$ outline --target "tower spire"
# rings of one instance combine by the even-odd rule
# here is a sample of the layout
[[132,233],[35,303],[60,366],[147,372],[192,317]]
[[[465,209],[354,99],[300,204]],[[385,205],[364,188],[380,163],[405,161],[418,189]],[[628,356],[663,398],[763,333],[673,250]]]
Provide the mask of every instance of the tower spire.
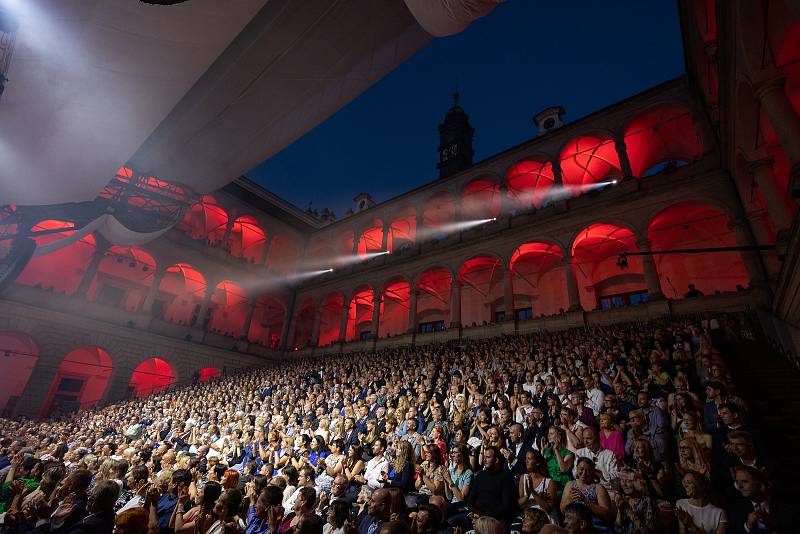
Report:
[[460,95],[457,82],[453,96],[453,105],[447,112],[443,121],[439,126],[440,141],[438,149],[439,153],[439,160],[437,167],[441,178],[454,174],[471,166],[474,152],[472,145],[474,130],[469,123],[469,117],[460,105]]

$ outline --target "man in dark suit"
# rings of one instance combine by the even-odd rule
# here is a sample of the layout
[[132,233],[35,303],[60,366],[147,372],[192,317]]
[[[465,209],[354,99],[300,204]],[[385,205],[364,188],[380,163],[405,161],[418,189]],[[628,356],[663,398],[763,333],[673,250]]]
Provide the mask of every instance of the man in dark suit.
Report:
[[120,489],[118,484],[112,480],[102,480],[96,484],[87,502],[87,512],[90,514],[84,518],[64,533],[68,534],[112,534],[115,519],[114,508]]
[[755,468],[748,466],[740,465],[733,468],[736,486],[741,496],[731,501],[727,511],[729,520],[727,531],[737,534],[742,533],[777,533],[790,532],[796,530],[797,516],[794,505],[781,502],[773,498],[768,479],[762,472]]
[[530,442],[524,440],[524,431],[523,426],[519,423],[515,423],[510,426],[507,446],[500,451],[502,455],[505,459],[509,469],[516,478],[525,473],[525,456],[528,450],[532,450]]

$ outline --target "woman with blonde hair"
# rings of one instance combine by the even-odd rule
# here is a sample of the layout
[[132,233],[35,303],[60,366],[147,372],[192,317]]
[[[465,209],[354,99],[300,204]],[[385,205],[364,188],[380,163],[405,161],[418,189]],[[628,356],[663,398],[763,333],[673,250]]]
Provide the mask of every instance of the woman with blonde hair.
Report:
[[473,529],[476,534],[505,534],[505,530],[501,522],[494,518],[489,516],[479,516],[473,523]]
[[389,486],[399,488],[407,493],[414,491],[415,487],[414,476],[416,460],[413,446],[409,441],[401,440],[395,444],[396,452],[395,459],[392,465],[394,471],[391,477]]

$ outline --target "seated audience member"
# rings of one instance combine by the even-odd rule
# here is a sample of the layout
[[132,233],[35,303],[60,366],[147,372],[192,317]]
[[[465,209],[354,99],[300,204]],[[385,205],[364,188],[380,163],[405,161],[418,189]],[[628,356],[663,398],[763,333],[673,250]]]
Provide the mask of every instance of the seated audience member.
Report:
[[255,503],[250,506],[247,513],[247,526],[244,534],[267,534],[276,530],[279,526],[279,520],[277,516],[283,517],[282,499],[283,497],[282,491],[276,486],[267,486],[259,493]]
[[[618,462],[616,457],[612,451],[604,448],[599,443],[597,431],[594,428],[588,427],[582,430],[583,446],[575,452],[576,462],[584,457],[589,458],[593,461],[598,471],[600,481],[608,490],[616,485],[618,477]],[[573,476],[577,479],[577,463],[573,470]]]
[[88,515],[70,528],[64,531],[69,534],[109,534],[113,531],[115,520],[114,508],[119,492],[119,485],[112,480],[102,480],[96,484],[88,498],[86,509]]
[[568,505],[575,503],[581,504],[590,510],[595,531],[602,532],[611,532],[607,525],[613,521],[612,512],[612,504],[608,493],[604,487],[599,483],[594,462],[588,456],[577,459],[577,477],[566,484],[562,497],[560,505],[562,513],[566,513]]
[[649,495],[648,488],[643,476],[635,470],[626,468],[620,471],[619,477],[621,493],[615,494],[612,500],[616,509],[616,516],[614,524],[614,531],[624,534],[655,534],[661,531],[659,527],[658,508],[655,500]]
[[737,533],[753,533],[790,532],[797,529],[798,515],[795,504],[781,501],[773,498],[769,480],[761,471],[750,466],[737,466],[733,468],[734,474],[735,486],[740,494],[738,498],[731,499],[728,506],[728,532]]
[[493,446],[489,446],[484,451],[484,469],[478,472],[466,500],[467,508],[473,513],[490,516],[502,520],[509,521],[514,510],[516,493],[513,478],[508,470],[502,469],[499,450]]
[[699,532],[709,534],[724,534],[727,528],[728,520],[724,510],[711,504],[711,486],[707,479],[701,474],[690,471],[683,475],[683,484],[687,498],[678,500],[676,504],[676,512],[681,534]]

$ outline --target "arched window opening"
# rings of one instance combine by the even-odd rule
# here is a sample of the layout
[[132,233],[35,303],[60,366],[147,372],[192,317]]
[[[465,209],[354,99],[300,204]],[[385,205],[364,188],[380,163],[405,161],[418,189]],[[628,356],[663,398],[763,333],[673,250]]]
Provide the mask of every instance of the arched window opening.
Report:
[[296,350],[304,349],[310,342],[313,326],[315,311],[315,304],[313,299],[306,299],[300,307],[295,317],[294,335],[290,345]]
[[79,409],[86,409],[99,404],[103,401],[113,368],[112,359],[106,351],[98,347],[92,346],[86,346],[73,350],[66,355],[59,366],[45,402],[41,411],[41,416],[48,417],[73,412]]
[[[364,256],[368,254],[380,252],[384,251],[383,246],[383,222],[379,219],[375,219],[372,225],[360,234],[357,252],[359,256]],[[391,251],[392,247],[391,234],[387,236],[387,250]]]
[[568,142],[561,152],[560,159],[563,183],[572,190],[573,196],[578,196],[584,192],[587,186],[601,182],[621,178],[620,167],[614,141],[610,138],[597,135],[583,135],[575,138]]
[[169,322],[188,326],[197,324],[203,320],[198,316],[206,293],[206,282],[204,277],[189,264],[181,263],[167,267],[166,273],[159,286],[159,294],[153,306],[152,314]]
[[368,338],[371,331],[371,324],[374,302],[374,294],[372,288],[366,287],[356,291],[350,302],[346,327],[346,341],[351,341]]
[[[688,291],[688,285],[692,284],[705,295],[748,287],[749,280],[740,251],[719,253],[654,255],[654,259],[660,278],[662,290],[668,298],[682,298]],[[653,218],[648,228],[648,236],[652,250],[664,250],[737,246],[737,241],[726,214],[716,208],[701,204],[681,203],[666,209]]]
[[176,382],[176,377],[172,367],[169,363],[160,358],[151,358],[139,364],[135,369],[132,375],[128,388],[128,397],[143,397],[159,391],[163,391]]
[[204,195],[200,201],[193,204],[186,212],[182,220],[178,225],[178,229],[183,230],[191,239],[198,240],[205,239],[209,245],[216,245],[224,239],[229,218],[228,213],[220,206],[215,198],[209,195]]
[[566,276],[562,250],[558,246],[548,243],[532,242],[523,244],[513,253],[510,264],[511,268],[516,318],[520,320],[562,313],[569,308],[566,284]]
[[501,201],[500,186],[495,179],[487,178],[479,178],[468,183],[462,191],[461,205],[462,217],[463,220],[471,220],[490,219],[498,216],[501,208]]
[[96,274],[90,286],[87,296],[88,300],[134,312],[139,310],[144,302],[154,278],[156,264],[154,259],[148,252],[136,247],[124,247],[112,246],[104,254],[101,260]]
[[[44,255],[32,258],[16,281],[20,284],[37,287],[58,294],[72,295],[76,292],[87,269],[95,251],[95,238],[91,235],[87,235],[77,241],[57,250]],[[75,232],[73,222],[53,220],[46,220],[34,225],[32,230],[34,234],[41,231],[42,234],[34,238],[38,247],[66,238]]]
[[427,271],[420,276],[417,285],[417,331],[422,332],[432,332],[446,329],[451,321],[451,292],[453,279],[450,271],[444,268],[434,268]]
[[505,178],[508,196],[519,208],[524,209],[532,207],[539,208],[549,203],[549,198],[554,181],[552,166],[551,162],[521,161],[511,166],[507,173]]
[[276,298],[269,295],[264,295],[257,300],[250,325],[248,336],[249,341],[267,347],[274,349],[278,349],[280,345],[280,339],[285,317],[285,306]]
[[228,243],[231,256],[242,258],[251,263],[257,263],[262,260],[266,245],[267,239],[266,233],[260,226],[258,222],[254,217],[248,216],[241,216],[234,221]]
[[401,279],[388,284],[385,288],[380,310],[378,337],[383,338],[406,334],[408,328],[408,323],[410,308],[410,285],[407,280]]
[[3,368],[0,378],[0,416],[8,418],[12,416],[26,387],[32,372],[37,362],[39,353],[37,345],[30,336],[21,332],[3,331],[0,334],[0,358],[2,358]]
[[693,115],[685,108],[675,105],[663,105],[645,111],[630,122],[625,131],[625,143],[633,175],[637,177],[647,176],[664,170],[681,166],[702,157],[703,151],[700,138],[695,128]]
[[209,367],[199,369],[196,374],[197,381],[202,383],[207,382],[213,381],[219,379],[221,375],[221,371],[219,368]]
[[492,256],[480,256],[466,261],[462,266],[459,272],[459,278],[461,290],[461,323],[465,326],[478,326],[484,324],[498,322],[511,314],[512,310],[505,310],[503,281],[504,269],[500,260]]
[[433,236],[439,238],[444,237],[443,231],[440,236],[435,233],[436,229],[441,229],[446,225],[455,222],[455,200],[452,194],[448,192],[444,192],[436,195],[427,201],[423,210],[423,226],[428,229],[434,231]]
[[278,234],[273,237],[270,247],[267,260],[267,267],[269,271],[275,274],[292,274],[296,271],[299,251],[294,239],[286,235]]
[[322,302],[320,312],[320,324],[318,346],[325,346],[337,342],[340,337],[341,320],[344,304],[344,299],[342,295],[337,293],[329,296]]
[[637,251],[636,239],[632,231],[626,228],[610,224],[594,224],[580,232],[573,243],[572,252],[574,258],[573,266],[583,308],[587,310],[604,309],[642,303],[647,300],[647,290],[644,278],[641,256],[628,256],[628,268],[622,271],[617,264],[620,253]]
[[390,226],[390,234],[389,238],[392,243],[392,250],[399,250],[416,242],[416,213],[414,208],[407,208],[402,215],[394,219]]
[[249,307],[249,299],[246,291],[236,283],[226,280],[219,283],[212,294],[210,310],[210,317],[207,329],[210,332],[234,338],[241,338],[244,328],[244,321],[247,315]]

